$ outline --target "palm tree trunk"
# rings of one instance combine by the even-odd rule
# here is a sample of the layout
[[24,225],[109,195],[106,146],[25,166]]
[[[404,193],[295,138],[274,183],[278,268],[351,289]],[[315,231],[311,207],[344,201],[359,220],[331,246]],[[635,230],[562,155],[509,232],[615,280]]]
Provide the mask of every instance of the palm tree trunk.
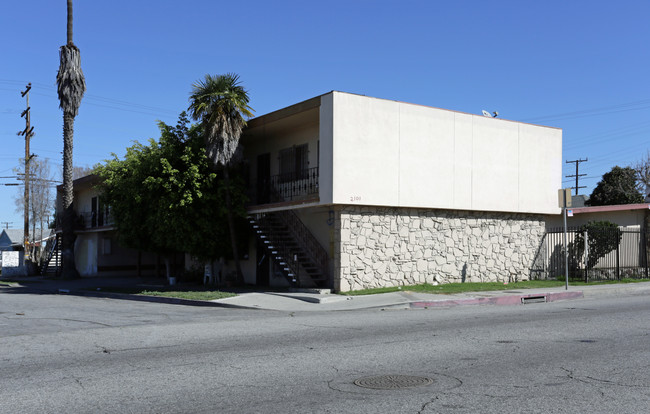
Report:
[[72,175],[74,116],[64,113],[63,138],[64,142],[63,159],[63,198],[62,241],[62,266],[61,277],[67,279],[74,279],[79,277],[79,273],[76,269],[74,254],[74,246],[75,238],[74,229],[75,215],[73,207],[73,182]]
[[227,218],[228,222],[231,241],[231,246],[235,264],[236,270],[236,277],[237,282],[243,282],[243,278],[237,244],[236,235],[233,216],[232,211],[232,204],[230,190],[230,186],[229,171],[228,166],[224,166],[224,181],[226,186],[225,191]]
[[67,44],[72,44],[73,42],[73,1],[71,0],[67,0]]

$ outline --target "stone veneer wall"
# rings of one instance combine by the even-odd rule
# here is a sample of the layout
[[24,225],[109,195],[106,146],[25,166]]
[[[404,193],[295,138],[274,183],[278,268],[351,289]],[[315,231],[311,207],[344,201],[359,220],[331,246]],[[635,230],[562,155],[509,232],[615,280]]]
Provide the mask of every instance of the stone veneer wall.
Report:
[[338,291],[345,291],[379,287],[409,285],[423,283],[476,282],[528,280],[531,268],[545,231],[545,223],[542,216],[531,214],[375,207],[359,206],[344,206],[337,213],[335,251],[334,289]]

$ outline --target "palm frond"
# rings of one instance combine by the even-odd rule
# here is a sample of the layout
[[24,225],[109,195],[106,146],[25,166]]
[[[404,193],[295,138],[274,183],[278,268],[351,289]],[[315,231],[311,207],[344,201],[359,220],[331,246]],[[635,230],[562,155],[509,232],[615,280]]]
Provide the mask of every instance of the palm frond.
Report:
[[57,90],[61,108],[65,114],[69,114],[76,118],[79,107],[86,88],[85,78],[81,69],[79,48],[72,44],[68,44],[60,47],[60,65],[57,77]]
[[217,165],[227,165],[234,155],[239,144],[239,138],[248,118],[253,117],[253,112],[249,104],[248,92],[241,86],[238,75],[229,73],[224,75],[212,76],[208,74],[202,79],[192,85],[192,92],[189,98],[190,102],[189,111],[193,119],[201,121],[203,125],[205,133],[206,151],[209,158]]

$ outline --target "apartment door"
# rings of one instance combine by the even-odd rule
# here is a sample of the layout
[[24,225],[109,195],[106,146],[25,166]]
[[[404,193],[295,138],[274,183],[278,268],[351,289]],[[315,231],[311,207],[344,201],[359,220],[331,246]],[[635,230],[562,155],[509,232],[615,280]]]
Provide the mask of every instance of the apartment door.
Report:
[[266,153],[257,156],[257,204],[265,204],[270,202],[271,179],[270,174],[270,153]]
[[91,202],[91,227],[97,227],[97,223],[98,205],[98,201],[97,197],[92,197]]

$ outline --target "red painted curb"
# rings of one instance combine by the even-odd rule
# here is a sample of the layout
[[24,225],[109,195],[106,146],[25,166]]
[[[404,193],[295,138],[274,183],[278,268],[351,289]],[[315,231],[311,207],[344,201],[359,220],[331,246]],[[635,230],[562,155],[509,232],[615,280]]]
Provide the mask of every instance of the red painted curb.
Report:
[[522,295],[516,295],[474,298],[451,300],[429,301],[419,301],[410,303],[410,308],[419,308],[442,307],[470,305],[498,305],[502,306],[515,305],[520,305],[524,303],[523,299],[528,298],[539,298],[544,297],[547,302],[580,298],[584,297],[583,291],[576,291],[574,292],[542,293],[538,294]]

